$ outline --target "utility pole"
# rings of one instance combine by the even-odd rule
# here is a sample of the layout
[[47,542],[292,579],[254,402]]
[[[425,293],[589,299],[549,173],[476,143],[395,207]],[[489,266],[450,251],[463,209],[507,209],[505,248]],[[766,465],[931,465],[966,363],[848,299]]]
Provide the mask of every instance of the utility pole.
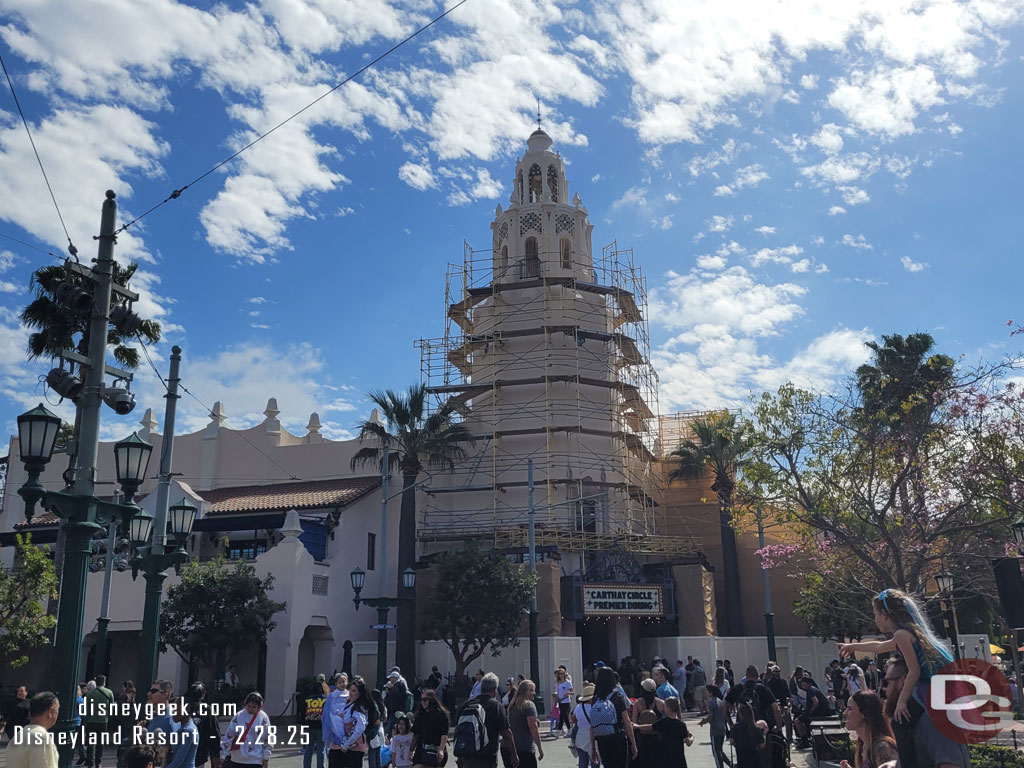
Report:
[[[771,581],[769,569],[765,567],[762,556],[761,568],[763,577],[765,608],[765,622],[769,661],[777,661],[777,655],[774,622],[774,615],[772,611],[771,596]],[[757,518],[759,549],[763,550],[765,546],[764,530],[761,509],[757,508]]]
[[[541,691],[542,684],[539,669],[538,608],[536,592],[536,585],[533,586],[529,612],[529,631],[530,675],[535,685],[535,704],[539,714],[544,714],[544,701]],[[533,578],[536,574],[536,550],[533,459],[529,458],[527,463],[528,479],[528,534],[530,573]]]
[[156,678],[158,662],[158,643],[160,612],[164,582],[167,576],[167,567],[180,565],[187,556],[177,549],[170,553],[165,553],[174,436],[176,407],[181,357],[181,347],[173,346],[171,355],[167,386],[165,414],[162,439],[162,447],[150,551],[141,558],[141,566],[146,583],[144,613],[139,649],[138,681],[140,685],[148,687]]
[[[381,478],[382,496],[381,527],[380,558],[379,570],[380,574],[380,589],[382,594],[387,591],[387,579],[388,563],[387,559],[388,511],[388,496],[390,469],[389,464],[390,452],[386,445],[386,441],[382,440],[381,453]],[[380,623],[387,623],[385,617],[385,621]]]
[[[84,622],[86,582],[93,535],[108,522],[106,505],[94,496],[107,339],[108,321],[113,278],[113,257],[117,208],[114,191],[107,190],[102,210],[97,256],[92,272],[94,283],[92,314],[89,328],[88,365],[85,370],[84,385],[78,401],[81,418],[77,440],[78,456],[71,494],[48,493],[46,502],[64,520],[65,542],[61,585],[53,655],[58,698],[61,704],[59,720],[54,730],[69,735],[75,731],[77,688],[81,663],[81,642]],[[61,768],[71,768],[74,752],[70,745],[58,741]]]

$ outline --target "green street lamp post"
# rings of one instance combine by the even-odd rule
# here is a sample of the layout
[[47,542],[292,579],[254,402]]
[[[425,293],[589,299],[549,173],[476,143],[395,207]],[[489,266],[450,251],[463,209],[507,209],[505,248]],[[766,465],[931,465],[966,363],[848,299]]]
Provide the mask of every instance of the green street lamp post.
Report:
[[140,638],[138,679],[148,686],[157,677],[159,622],[163,584],[171,567],[178,573],[189,557],[185,548],[185,543],[190,535],[198,510],[184,498],[168,509],[167,526],[176,544],[172,550],[156,552],[153,546],[159,532],[154,529],[152,516],[141,509],[129,523],[129,534],[137,554],[130,562],[134,580],[142,571],[146,582],[146,595],[143,619],[143,630]]
[[[387,672],[386,668],[388,617],[390,609],[398,606],[404,602],[413,600],[411,594],[415,586],[416,574],[412,568],[405,569],[402,573],[402,586],[409,595],[392,598],[387,597],[369,598],[361,598],[360,594],[364,586],[366,573],[359,566],[350,573],[351,584],[355,594],[354,601],[357,611],[362,602],[377,610],[377,623],[375,627],[378,633],[377,664],[377,687],[382,691],[386,680]],[[413,627],[407,627],[403,631],[415,632]]]
[[[144,478],[152,447],[134,435],[127,442],[132,442],[135,460],[131,466],[126,466],[122,482],[127,503],[121,504],[100,500],[94,496],[45,490],[39,482],[39,475],[51,458],[60,419],[41,405],[18,418],[20,455],[29,473],[29,480],[18,492],[26,501],[25,517],[30,520],[38,501],[60,519],[65,535],[63,570],[54,643],[54,670],[58,697],[63,705],[55,731],[69,733],[75,730],[74,719],[81,657],[88,568],[94,534],[108,527],[111,522],[126,524],[137,507],[130,500]],[[61,766],[71,765],[72,756],[70,746],[61,744]]]

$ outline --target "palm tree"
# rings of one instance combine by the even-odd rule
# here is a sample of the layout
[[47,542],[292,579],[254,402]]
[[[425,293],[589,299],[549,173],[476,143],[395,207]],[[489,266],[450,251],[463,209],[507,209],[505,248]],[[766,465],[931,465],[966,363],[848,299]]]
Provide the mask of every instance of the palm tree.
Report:
[[[33,273],[32,283],[36,288],[36,298],[22,311],[20,319],[29,328],[35,331],[29,335],[27,346],[28,356],[31,361],[41,357],[59,357],[64,349],[73,349],[84,355],[88,354],[90,316],[76,312],[55,300],[55,289],[68,277],[65,268],[59,265],[51,265],[40,268]],[[108,343],[113,349],[113,358],[127,370],[135,370],[141,361],[136,348],[125,346],[134,337],[123,334],[111,325],[108,331]],[[138,334],[150,343],[159,342],[161,335],[160,323],[152,320],[143,320]],[[113,279],[118,285],[126,286],[139,267],[135,262],[124,268],[115,262]]]
[[749,438],[743,426],[737,423],[737,415],[727,412],[715,412],[694,419],[690,425],[694,438],[683,441],[669,456],[680,460],[679,466],[669,472],[669,481],[699,479],[710,473],[714,480],[711,488],[718,497],[725,580],[726,624],[725,633],[734,636],[743,635],[743,625],[735,532],[732,525],[733,494],[737,469],[749,448]]
[[[453,470],[457,461],[464,459],[467,455],[463,445],[474,440],[464,424],[455,420],[459,409],[450,400],[428,415],[426,385],[411,385],[407,393],[375,390],[368,393],[368,399],[379,408],[384,421],[366,420],[360,424],[358,441],[375,441],[378,446],[363,446],[351,459],[351,468],[369,466],[380,467],[385,455],[388,467],[401,469],[403,485],[399,526],[398,585],[401,590],[401,572],[415,565],[416,527],[416,480],[424,467]],[[415,611],[412,601],[402,601],[397,610],[398,623],[402,630],[397,634],[396,662],[410,682],[415,676]]]

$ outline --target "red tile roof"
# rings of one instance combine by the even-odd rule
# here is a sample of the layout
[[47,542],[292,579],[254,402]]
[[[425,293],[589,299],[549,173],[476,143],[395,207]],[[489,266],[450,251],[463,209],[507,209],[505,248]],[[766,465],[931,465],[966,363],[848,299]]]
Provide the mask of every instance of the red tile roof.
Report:
[[380,486],[382,480],[378,476],[311,481],[305,481],[264,485],[254,485],[222,488],[198,492],[208,504],[204,512],[206,516],[241,512],[338,507],[347,506]]
[[38,509],[31,521],[23,519],[14,524],[16,529],[30,527],[43,527],[58,526],[61,520],[52,512]]
[[[219,488],[198,493],[208,503],[203,514],[212,515],[260,511],[281,511],[346,506],[381,486],[380,476],[371,476],[312,481],[304,481],[264,485],[253,485]],[[15,524],[15,529],[58,526],[60,519],[52,512],[40,510],[31,521],[21,520]]]

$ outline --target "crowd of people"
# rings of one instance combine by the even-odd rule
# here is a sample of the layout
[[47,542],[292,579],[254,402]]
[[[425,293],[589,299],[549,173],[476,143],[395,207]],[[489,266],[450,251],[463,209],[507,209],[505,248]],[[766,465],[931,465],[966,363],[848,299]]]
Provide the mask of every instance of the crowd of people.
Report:
[[[885,590],[874,599],[875,621],[885,640],[840,644],[838,655],[816,680],[814,672],[797,667],[788,675],[772,660],[763,670],[750,664],[737,681],[730,659],[716,660],[712,672],[692,656],[673,662],[656,657],[645,671],[634,657],[624,658],[616,669],[598,661],[590,666],[578,691],[566,666],[556,668],[551,686],[547,740],[565,738],[580,768],[686,768],[686,753],[697,733],[707,736],[715,768],[786,768],[791,750],[811,747],[817,721],[841,722],[852,735],[852,768],[969,768],[967,746],[949,739],[933,723],[927,707],[929,679],[952,659],[912,597],[898,590]],[[498,676],[478,669],[466,704],[446,707],[438,668],[414,691],[396,666],[390,670],[383,691],[370,688],[362,678],[341,673],[319,677],[320,693],[306,699],[300,718],[306,727],[303,768],[361,768],[437,768],[452,757],[463,768],[536,768],[545,755],[535,682],[522,676],[507,678],[501,691]],[[195,682],[180,701],[186,704],[141,724],[150,732],[174,736],[169,746],[154,751],[123,743],[117,749],[118,768],[245,768],[267,768],[275,740],[265,737],[272,727],[259,693],[251,692],[223,732],[215,716],[201,713],[207,690]],[[52,692],[31,695],[22,686],[4,719],[8,737],[7,768],[57,768],[56,750],[42,738],[14,739],[16,733],[45,734],[56,722],[61,704]],[[104,748],[96,736],[124,723],[109,719],[93,704],[135,702],[136,690],[129,680],[115,697],[100,674],[81,689],[74,706],[83,738],[78,741],[78,765],[100,768]],[[175,701],[171,682],[158,679],[145,694],[147,703],[161,708]]]

